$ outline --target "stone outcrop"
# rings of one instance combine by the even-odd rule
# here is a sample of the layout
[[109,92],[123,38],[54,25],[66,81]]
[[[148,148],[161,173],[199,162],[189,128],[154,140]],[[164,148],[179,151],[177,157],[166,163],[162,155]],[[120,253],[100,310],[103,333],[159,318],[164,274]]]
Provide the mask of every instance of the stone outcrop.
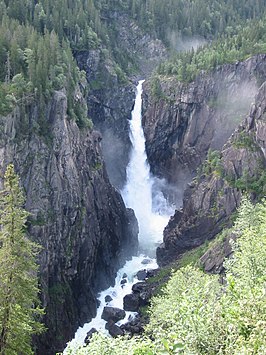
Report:
[[38,346],[38,354],[52,354],[63,349],[66,342],[71,339],[78,326],[82,324],[96,314],[96,292],[110,284],[114,281],[116,271],[126,257],[136,250],[138,227],[132,210],[127,210],[120,195],[109,182],[101,153],[100,145],[101,137],[99,133],[86,129],[80,130],[75,122],[67,117],[67,99],[64,91],[56,92],[44,112],[35,104],[15,110],[10,116],[0,118],[0,155],[1,177],[7,164],[13,162],[26,193],[26,208],[31,214],[29,225],[29,235],[43,247],[39,257],[40,270],[41,296],[46,312],[44,320],[48,330],[37,342]]
[[[143,105],[143,124],[146,141],[146,150],[152,172],[159,177],[164,177],[170,182],[174,183],[181,191],[181,197],[187,183],[195,174],[197,168],[206,157],[209,148],[220,150],[235,129],[248,112],[260,85],[264,81],[266,73],[266,55],[258,55],[245,61],[221,66],[209,73],[202,73],[191,83],[181,83],[172,78],[166,78],[156,82],[151,81],[144,84]],[[157,91],[156,95],[151,92]]]
[[[164,265],[177,258],[181,253],[198,246],[216,236],[222,229],[231,224],[232,215],[240,203],[242,191],[247,191],[254,200],[265,193],[266,177],[265,171],[266,165],[266,122],[265,118],[266,108],[266,81],[260,88],[255,102],[252,106],[249,115],[233,134],[223,148],[220,154],[204,164],[200,175],[186,188],[182,209],[176,211],[175,215],[171,218],[164,232],[164,242],[157,250],[157,257],[160,265]],[[209,265],[209,268],[219,268],[219,265]],[[231,253],[225,245],[225,253]]]

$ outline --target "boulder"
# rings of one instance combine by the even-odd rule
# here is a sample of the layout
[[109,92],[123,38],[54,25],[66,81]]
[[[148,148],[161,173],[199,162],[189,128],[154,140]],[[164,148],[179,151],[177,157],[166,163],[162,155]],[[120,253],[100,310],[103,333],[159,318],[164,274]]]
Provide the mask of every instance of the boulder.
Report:
[[147,284],[144,282],[139,282],[135,284],[132,287],[133,294],[134,293],[139,293],[146,289],[147,288]]
[[89,332],[88,332],[86,337],[84,341],[87,346],[90,342],[90,340],[93,334],[98,332],[97,331],[95,328],[91,328]]
[[107,303],[112,301],[113,299],[110,295],[106,295],[108,296],[105,296],[105,302],[107,302]]
[[123,336],[124,334],[123,330],[117,325],[113,323],[108,326],[109,334],[114,338],[118,337],[119,336]]
[[134,319],[125,324],[121,325],[121,329],[125,332],[130,334],[133,335],[141,334],[144,330],[144,324],[139,316],[137,315]]
[[141,264],[146,265],[151,263],[153,261],[151,259],[145,258],[147,259],[143,259],[143,262],[142,260]]
[[124,307],[123,305],[124,310],[128,311],[137,312],[139,308],[140,304],[140,298],[139,294],[135,293],[132,294],[128,294],[124,297],[123,302]]
[[118,321],[124,318],[126,315],[125,311],[122,309],[121,309],[114,307],[110,307],[106,306],[105,308],[104,306],[103,312],[101,318],[107,321],[107,322],[111,320],[116,323]]
[[136,275],[139,281],[140,280],[145,280],[147,277],[147,270],[145,269],[138,271]]

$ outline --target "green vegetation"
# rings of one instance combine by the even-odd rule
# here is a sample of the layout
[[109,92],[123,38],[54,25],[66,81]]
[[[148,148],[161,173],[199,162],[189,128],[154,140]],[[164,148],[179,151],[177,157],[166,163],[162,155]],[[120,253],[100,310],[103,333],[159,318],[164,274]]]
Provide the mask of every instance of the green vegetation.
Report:
[[249,149],[249,150],[254,152],[258,150],[259,149],[256,143],[254,136],[244,131],[243,131],[239,133],[237,139],[233,141],[233,146],[239,149],[244,148]]
[[109,9],[118,9],[127,13],[139,23],[141,27],[160,38],[166,43],[170,44],[172,34],[176,34],[176,37],[181,36],[191,36],[196,35],[208,38],[212,38],[225,30],[229,26],[233,27],[245,20],[260,17],[265,9],[266,4],[265,0],[258,0],[256,1],[248,0],[244,3],[240,0],[228,1],[224,0],[167,0],[161,1],[161,0],[107,0],[100,1],[102,8]]
[[262,167],[257,169],[257,170],[253,176],[250,176],[247,169],[244,170],[242,176],[236,179],[234,178],[230,178],[229,176],[225,176],[226,181],[230,184],[229,185],[240,190],[244,192],[251,193],[255,193],[257,197],[261,197],[265,196],[266,190],[266,173],[265,168]]
[[65,89],[67,94],[68,104],[68,113],[69,117],[75,119],[80,127],[91,125],[87,116],[86,108],[84,104],[76,99],[76,94],[77,86],[80,81],[84,81],[84,74],[80,72],[73,57],[68,38],[61,38],[54,29],[49,30],[46,26],[41,31],[34,18],[26,20],[27,8],[19,1],[5,2],[0,3],[0,115],[6,115],[12,111],[16,105],[22,106],[26,106],[34,102],[38,105],[41,112],[38,123],[41,127],[40,131],[44,133],[47,125],[43,116],[45,111],[45,105],[55,90]]
[[0,236],[0,312],[0,355],[27,354],[33,354],[31,347],[31,338],[33,334],[38,334],[45,329],[38,320],[44,311],[39,307],[38,293],[39,293],[38,285],[36,257],[39,250],[39,246],[28,239],[26,235],[26,228],[25,223],[29,214],[22,208],[24,201],[24,197],[19,185],[18,177],[15,175],[13,166],[9,165],[6,171],[5,176],[4,188],[1,192],[0,202],[1,206],[0,223],[1,227]]
[[[239,0],[235,0],[229,4],[226,0],[221,1],[201,0],[194,1],[176,0],[142,0],[78,0],[74,1],[64,0],[32,0],[28,1],[14,0],[1,0],[0,6],[0,114],[5,115],[13,110],[15,105],[26,104],[35,100],[44,103],[55,90],[66,89],[68,100],[68,113],[70,117],[76,119],[80,127],[90,126],[90,122],[86,119],[86,110],[81,103],[75,101],[75,90],[82,77],[77,68],[72,53],[90,49],[98,49],[115,61],[114,66],[119,82],[126,83],[125,71],[129,70],[129,61],[134,68],[134,58],[117,43],[117,28],[111,13],[118,11],[134,19],[147,31],[160,38],[166,43],[170,44],[172,34],[191,36],[198,35],[208,38],[216,38],[218,33],[226,33],[211,49],[207,46],[196,53],[192,52],[178,55],[174,60],[160,66],[158,70],[158,74],[175,75],[181,80],[190,81],[201,69],[209,69],[218,64],[244,57],[251,53],[264,50],[262,31],[259,24],[255,39],[253,23],[243,32],[241,39],[231,35],[237,32],[234,28],[245,20],[261,17],[266,4],[266,0],[249,1],[244,3]],[[102,83],[92,83],[92,85],[102,85]],[[255,49],[251,45],[256,42]]]
[[178,268],[186,267],[186,266],[190,265],[192,266],[201,268],[200,258],[203,256],[208,249],[210,245],[210,242],[208,241],[207,240],[204,244],[185,253],[182,256],[178,263]]
[[206,175],[217,174],[215,175],[222,176],[223,174],[222,155],[220,151],[209,149],[206,160],[203,163],[199,168],[198,170],[197,177],[198,177],[203,174]]
[[96,8],[93,0],[78,0],[74,1],[62,0],[53,1],[49,0],[24,1],[18,0],[5,0],[1,2],[1,12],[6,14],[11,18],[16,19],[19,23],[24,25],[29,24],[33,26],[40,34],[44,34],[46,31],[50,32],[55,31],[61,43],[67,37],[73,49],[94,48],[98,47],[99,43],[98,35],[104,38],[105,36],[105,32],[101,22],[99,10]]
[[74,352],[78,355],[87,354],[94,355],[103,354],[118,355],[126,353],[130,355],[185,354],[264,354],[266,350],[266,309],[265,288],[266,276],[265,272],[266,264],[266,201],[253,205],[244,197],[232,233],[237,236],[237,240],[231,243],[234,251],[233,258],[226,260],[224,265],[226,270],[225,281],[222,286],[217,275],[210,275],[192,266],[183,267],[174,273],[164,290],[163,294],[153,298],[150,310],[150,322],[146,328],[143,337],[109,339],[100,334],[95,334],[89,346]]
[[192,50],[187,52],[180,52],[173,56],[173,58],[166,62],[159,65],[157,69],[157,75],[170,76],[175,76],[179,81],[189,82],[195,79],[195,78],[202,70],[209,71],[221,64],[230,63],[243,60],[253,55],[266,52],[265,37],[266,39],[266,17],[262,18],[264,19],[249,21],[246,26],[240,25],[235,28],[227,28],[226,33],[221,35],[220,38],[207,45],[200,47],[196,51]]
[[[266,190],[266,173],[263,161],[258,160],[257,167],[255,171],[254,170],[252,176],[247,168],[244,169],[241,176],[237,178],[235,176],[231,176],[227,174],[223,166],[223,161],[221,152],[209,149],[206,160],[202,164],[197,171],[197,175],[195,178],[196,183],[203,174],[208,176],[215,175],[224,179],[230,186],[238,189],[244,192],[256,194],[257,198],[261,198],[265,196]],[[233,146],[238,149],[246,149],[252,152],[256,152],[258,148],[254,140],[251,135],[245,132],[240,132],[233,143]],[[214,213],[216,209],[214,205],[213,211]]]

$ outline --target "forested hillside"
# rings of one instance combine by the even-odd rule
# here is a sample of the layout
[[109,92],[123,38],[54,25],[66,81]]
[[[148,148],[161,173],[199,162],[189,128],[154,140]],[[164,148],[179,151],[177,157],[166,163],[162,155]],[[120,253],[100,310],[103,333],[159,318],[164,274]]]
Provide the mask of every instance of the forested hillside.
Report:
[[242,61],[253,55],[266,52],[266,17],[264,17],[260,20],[252,20],[243,26],[244,25],[239,25],[234,28],[230,28],[226,34],[221,34],[218,39],[215,40],[209,44],[204,45],[197,49],[185,52],[181,52],[176,54],[168,61],[160,64],[157,70],[157,74],[165,76],[175,76],[179,81],[189,82],[195,79],[196,75],[200,73],[200,71],[205,70],[209,71],[220,65],[227,63],[233,63],[237,61]]
[[[35,337],[33,351],[29,339],[28,351],[50,355],[63,350],[77,328],[96,316],[98,292],[112,283],[121,264],[137,252],[138,225],[133,210],[126,207],[118,190],[124,186],[130,153],[129,122],[134,100],[135,83],[145,76],[146,82],[143,87],[143,125],[149,162],[153,171],[173,184],[168,189],[182,199],[185,186],[205,157],[212,144],[217,144],[219,150],[244,116],[265,78],[265,55],[250,56],[266,53],[266,0],[0,0],[0,186],[7,166],[12,163],[25,191],[25,208],[30,214],[23,231],[42,246],[38,259],[39,269],[40,298],[45,311],[42,321],[47,329],[40,337]],[[177,270],[161,294],[151,301],[150,322],[142,337],[111,339],[96,335],[88,348],[80,349],[80,354],[224,354],[265,354],[266,321],[265,296],[265,187],[265,148],[264,103],[265,86],[244,125],[238,128],[235,145],[229,142],[228,169],[233,172],[225,178],[225,169],[221,168],[221,152],[210,150],[198,176],[186,190],[184,210],[177,210],[165,230],[171,236],[164,241],[172,254],[158,257],[158,263],[165,264],[189,249],[200,247],[205,240],[214,238],[225,228],[211,247],[220,248],[219,242],[234,236],[234,258],[224,263],[226,271],[223,280],[204,273],[198,263]],[[243,192],[249,194],[252,202],[244,197],[233,228],[234,213]],[[0,323],[0,344],[3,331],[4,326]],[[21,354],[29,355],[22,347]],[[179,155],[178,147],[185,148]],[[6,271],[2,262],[2,273]]]
[[[204,0],[189,1],[183,0],[167,0],[163,1],[157,0],[132,0],[126,2],[120,1],[121,5],[143,26],[154,33],[166,42],[171,43],[171,35],[179,35],[190,36],[195,35],[207,38],[212,38],[226,30],[228,33],[238,23],[243,22],[243,20],[254,18],[261,16],[265,9],[266,4],[265,0],[251,1],[244,2],[240,0],[229,1],[225,0],[220,1]],[[118,2],[113,1],[113,4]]]
[[0,48],[1,114],[8,113],[16,102],[27,99],[36,94],[47,96],[51,91],[66,88],[69,99],[69,114],[82,123],[82,116],[72,99],[75,86],[81,79],[72,57],[70,48],[74,51],[86,50],[101,47],[105,47],[123,68],[127,68],[126,60],[134,60],[123,56],[121,49],[117,51],[116,32],[112,18],[112,13],[116,10],[129,16],[137,21],[143,28],[154,36],[160,38],[167,44],[171,45],[171,35],[174,31],[176,40],[183,35],[189,36],[198,35],[208,39],[216,37],[224,32],[226,33],[211,49],[202,48],[196,55],[192,52],[178,57],[173,61],[160,66],[158,74],[177,74],[181,80],[191,80],[199,70],[206,69],[225,62],[235,60],[264,50],[264,21],[252,23],[243,30],[242,25],[236,31],[235,26],[242,23],[246,20],[261,17],[266,4],[264,0],[249,3],[240,1],[226,2],[200,0],[196,1],[170,0],[163,2],[154,0],[140,1],[136,0],[118,1],[105,0],[97,1],[90,0],[70,2],[66,0],[56,1],[43,0],[23,2],[18,0],[14,1],[1,1],[0,11],[1,27]]

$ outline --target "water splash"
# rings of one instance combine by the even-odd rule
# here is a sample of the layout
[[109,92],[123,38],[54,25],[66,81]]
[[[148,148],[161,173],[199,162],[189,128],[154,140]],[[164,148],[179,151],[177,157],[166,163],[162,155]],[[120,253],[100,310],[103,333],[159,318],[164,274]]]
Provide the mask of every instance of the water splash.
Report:
[[150,256],[155,256],[156,247],[162,240],[163,230],[168,221],[173,209],[167,203],[161,191],[156,190],[153,195],[153,191],[155,184],[155,179],[151,176],[145,148],[145,139],[141,122],[142,98],[141,98],[144,79],[138,83],[134,108],[132,112],[132,118],[130,122],[130,137],[133,147],[130,158],[129,164],[127,168],[127,183],[122,193],[126,206],[133,209],[138,220],[139,226],[139,240],[140,252],[145,253]]
[[[153,178],[150,171],[145,150],[145,140],[141,123],[142,91],[142,86],[144,79],[138,83],[134,108],[132,112],[132,118],[130,122],[130,138],[133,146],[127,171],[127,183],[121,193],[127,207],[133,208],[139,223],[139,252],[138,256],[133,256],[118,272],[115,282],[115,286],[101,292],[99,296],[100,305],[97,310],[97,315],[91,322],[86,324],[78,329],[73,340],[69,344],[64,353],[69,349],[74,350],[79,346],[83,344],[87,333],[91,328],[95,328],[108,336],[105,326],[106,322],[101,317],[104,306],[109,306],[123,308],[123,297],[131,292],[132,285],[138,281],[136,275],[139,270],[144,269],[154,269],[158,267],[155,257],[156,247],[162,240],[163,234],[163,230],[173,212],[173,208],[169,206],[158,186],[158,179]],[[131,312],[126,312],[126,316],[124,320],[120,321],[119,325],[127,322],[130,317],[134,317],[135,313]],[[105,297],[109,295],[113,299],[107,303]],[[127,280],[125,284],[120,284],[123,278]]]

